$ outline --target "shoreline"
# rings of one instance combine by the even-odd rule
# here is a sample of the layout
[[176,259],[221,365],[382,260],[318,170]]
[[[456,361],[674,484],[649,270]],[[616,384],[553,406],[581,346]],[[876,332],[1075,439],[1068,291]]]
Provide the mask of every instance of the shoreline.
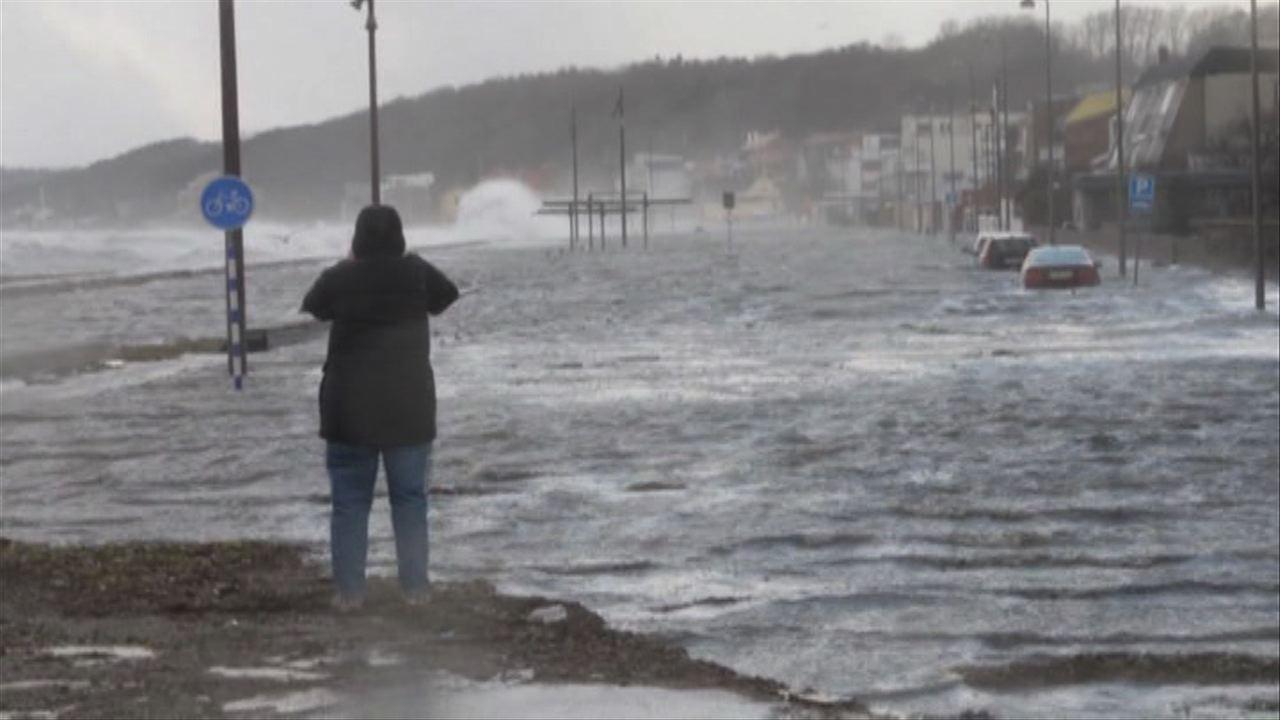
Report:
[[686,650],[653,637],[611,629],[599,616],[577,603],[499,594],[484,580],[434,585],[431,603],[422,608],[403,605],[391,581],[372,579],[368,604],[358,613],[340,614],[330,609],[330,583],[299,547],[268,542],[188,543],[132,543],[97,546],[51,546],[0,540],[0,717],[256,717],[341,712],[364,714],[353,703],[376,687],[390,688],[431,675],[516,687],[582,686],[726,692],[783,717],[866,718],[870,711],[858,700],[805,697],[772,680],[742,675],[720,665],[690,658]]

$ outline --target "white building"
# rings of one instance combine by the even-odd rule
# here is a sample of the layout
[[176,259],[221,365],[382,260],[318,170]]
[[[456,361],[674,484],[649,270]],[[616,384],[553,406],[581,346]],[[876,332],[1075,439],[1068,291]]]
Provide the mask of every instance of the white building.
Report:
[[[905,115],[901,120],[901,163],[904,203],[916,208],[914,220],[908,224],[922,231],[944,226],[946,202],[954,187],[955,202],[963,202],[966,197],[973,198],[977,189],[986,188],[976,194],[978,202],[994,202],[994,179],[997,166],[993,116],[988,106],[971,113],[965,108],[952,114]],[[1008,116],[1007,156],[1002,164],[1011,170],[1006,182],[1014,183],[1025,179],[1025,164],[1022,160],[1026,151],[1029,117],[1027,113],[1011,111]]]
[[629,194],[635,191],[648,192],[650,199],[686,199],[692,196],[692,180],[691,165],[683,156],[642,153],[637,153],[634,157],[632,167],[628,175]]

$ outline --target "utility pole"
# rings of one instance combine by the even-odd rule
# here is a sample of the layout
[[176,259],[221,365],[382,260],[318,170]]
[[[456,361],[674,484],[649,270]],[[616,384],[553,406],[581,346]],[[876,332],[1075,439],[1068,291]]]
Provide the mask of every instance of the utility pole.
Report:
[[570,213],[570,249],[575,251],[577,246],[579,226],[578,221],[579,183],[578,150],[577,135],[576,102],[571,107],[571,147],[572,169],[572,201]]
[[[234,10],[233,0],[219,0],[220,63],[224,175],[240,177],[241,173],[240,140],[238,116],[238,94]],[[232,291],[225,292],[228,322],[228,370],[238,391],[242,388],[242,378],[247,372],[246,304],[245,300],[243,231],[238,228],[224,233],[228,283],[235,283],[234,304]]]
[[903,210],[904,200],[903,155],[904,149],[901,145],[901,139],[895,161],[895,171],[897,190],[897,201],[895,209],[895,219],[898,230],[902,231],[904,222],[904,215]]
[[974,192],[974,203],[976,209],[977,203],[977,195],[980,184],[978,157],[978,146],[977,123],[976,105],[974,93],[973,71],[971,63],[969,69],[969,95],[970,101],[969,116],[971,127],[972,165],[972,177],[971,181]]
[[[955,163],[953,99],[948,92],[948,125],[949,147],[949,194],[952,202],[958,205],[959,200],[957,192]],[[954,221],[954,215],[952,203],[946,203],[947,225],[949,233],[949,240],[953,242],[955,238]]]
[[377,27],[374,9],[374,0],[352,0],[352,6],[359,10],[362,4],[367,3],[367,17],[365,26],[368,33],[368,56],[370,115],[370,152],[371,174],[371,204],[380,205],[380,170],[378,116],[376,74],[376,46],[375,35]]
[[[991,121],[983,129],[982,138],[984,157],[983,170],[986,176],[983,187],[985,193],[987,184],[991,186],[991,193],[994,201],[998,188],[996,181],[996,166],[994,151],[994,125]],[[989,120],[993,117],[988,112]]]
[[1252,98],[1252,130],[1251,135],[1252,157],[1252,226],[1255,254],[1255,306],[1258,311],[1265,310],[1265,274],[1262,235],[1261,182],[1260,115],[1257,25],[1258,27],[1256,0],[1250,0],[1251,22],[1251,76]]
[[646,167],[647,179],[643,207],[644,243],[645,249],[648,249],[648,239],[649,197],[654,194],[653,179],[653,137],[651,131],[648,140]]
[[627,224],[627,187],[626,164],[625,117],[623,90],[620,86],[618,100],[614,111],[619,119],[619,163],[621,194],[620,216],[621,220],[621,238],[622,248],[626,250],[628,237]]
[[996,202],[996,210],[998,228],[1003,230],[1003,164],[1001,160],[1002,145],[999,138],[1000,116],[999,84],[997,80],[993,87],[993,107],[991,115],[992,123],[992,146],[994,153],[994,171]]
[[1127,244],[1126,240],[1127,206],[1125,187],[1124,130],[1124,110],[1122,84],[1121,50],[1122,46],[1120,0],[1115,0],[1115,90],[1117,163],[1115,199],[1117,214],[1118,244],[1118,267],[1120,278],[1127,276]]
[[[1054,159],[1054,133],[1055,129],[1052,87],[1052,38],[1050,18],[1050,0],[1044,0],[1045,5],[1046,67],[1046,106],[1045,110],[1048,142],[1047,198],[1048,224],[1048,241],[1050,245],[1055,244],[1055,208],[1054,185],[1055,174]],[[1035,0],[1022,0],[1021,7],[1034,9]],[[1035,132],[1035,120],[1033,111],[1032,124],[1032,132]],[[1033,158],[1033,162],[1038,162],[1038,156]]]
[[1002,72],[1000,97],[1002,105],[1001,125],[1000,130],[1001,158],[1002,165],[1001,170],[1003,189],[1002,194],[1003,200],[1002,204],[1004,221],[1003,230],[1011,230],[1012,197],[1013,183],[1010,176],[1011,168],[1011,155],[1008,143],[1009,121],[1009,95],[1007,65],[1007,49],[1002,37]]
[[929,110],[930,114],[929,118],[930,152],[930,194],[929,217],[929,228],[931,236],[936,234],[936,170],[935,153],[936,121],[935,109],[931,103]]
[[915,163],[914,183],[915,199],[916,199],[917,233],[923,234],[924,230],[923,199],[924,180],[923,175],[923,161],[921,144],[919,134],[918,117],[914,127]]
[[1055,180],[1056,174],[1054,160],[1054,145],[1055,121],[1052,88],[1052,36],[1050,20],[1050,0],[1045,0],[1046,68],[1046,104],[1048,144],[1048,234],[1049,244],[1055,244]]

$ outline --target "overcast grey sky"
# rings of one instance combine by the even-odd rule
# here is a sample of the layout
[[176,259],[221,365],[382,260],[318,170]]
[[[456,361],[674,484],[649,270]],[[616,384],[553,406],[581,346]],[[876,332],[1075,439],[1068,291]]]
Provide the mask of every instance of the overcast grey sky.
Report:
[[[925,44],[948,18],[962,23],[983,15],[1030,13],[1018,8],[1018,0],[921,0],[821,2],[713,2],[696,0],[635,2],[428,2],[424,0],[378,0],[379,90],[384,101],[399,95],[415,95],[443,85],[464,85],[499,75],[551,70],[570,65],[607,68],[660,55],[693,58],[810,52],[861,41],[879,42],[892,37],[907,45]],[[0,164],[10,167],[82,165],[157,140],[180,136],[219,138],[217,3],[213,0],[158,2],[0,0]],[[314,122],[363,107],[367,100],[366,37],[361,16],[344,0],[242,0],[236,4],[241,122],[243,132]],[[1094,10],[1112,8],[1112,0],[1054,0],[1053,19],[1070,22]]]

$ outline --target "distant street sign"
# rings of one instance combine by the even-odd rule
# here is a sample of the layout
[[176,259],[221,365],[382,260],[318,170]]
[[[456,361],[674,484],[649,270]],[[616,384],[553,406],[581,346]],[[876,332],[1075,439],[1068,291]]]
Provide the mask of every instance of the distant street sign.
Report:
[[235,230],[246,224],[253,210],[254,204],[252,192],[247,184],[238,177],[228,175],[216,178],[208,183],[202,193],[200,201],[202,214],[209,223],[222,230]]
[[735,206],[735,196],[734,192],[724,192],[722,200],[723,206],[725,210],[732,210]]
[[1136,173],[1130,176],[1129,183],[1129,208],[1131,212],[1148,214],[1153,211],[1155,196],[1156,180],[1153,175]]

